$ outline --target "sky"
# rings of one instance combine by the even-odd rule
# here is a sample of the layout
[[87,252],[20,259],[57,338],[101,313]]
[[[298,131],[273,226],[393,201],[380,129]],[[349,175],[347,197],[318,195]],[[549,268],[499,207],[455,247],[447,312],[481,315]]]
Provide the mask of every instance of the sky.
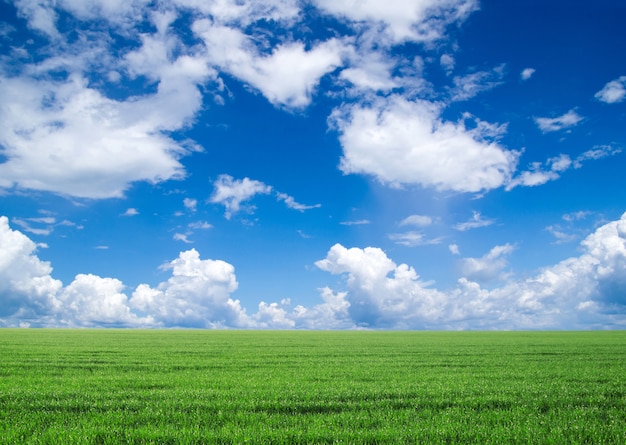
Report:
[[512,3],[493,0],[168,0],[0,0],[0,327],[102,327],[284,329],[626,329],[626,33],[626,4],[621,0],[532,0]]

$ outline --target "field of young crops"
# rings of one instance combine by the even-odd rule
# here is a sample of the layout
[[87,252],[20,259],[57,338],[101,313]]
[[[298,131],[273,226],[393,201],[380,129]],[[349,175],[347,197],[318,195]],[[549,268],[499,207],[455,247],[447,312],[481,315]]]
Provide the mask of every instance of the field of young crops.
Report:
[[0,329],[0,444],[123,443],[273,443],[296,444],[323,443],[415,443],[626,444],[626,332],[502,332],[498,333],[404,332],[139,331],[135,330],[20,330]]

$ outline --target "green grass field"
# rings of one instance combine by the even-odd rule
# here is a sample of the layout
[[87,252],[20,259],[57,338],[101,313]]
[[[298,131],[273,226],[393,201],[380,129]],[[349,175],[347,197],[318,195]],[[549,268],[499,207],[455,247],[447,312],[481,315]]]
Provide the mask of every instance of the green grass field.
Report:
[[626,444],[626,331],[599,332],[334,332],[71,330],[4,330],[0,330],[0,444],[50,443],[116,444],[121,443],[273,443],[296,444],[323,443],[415,443]]

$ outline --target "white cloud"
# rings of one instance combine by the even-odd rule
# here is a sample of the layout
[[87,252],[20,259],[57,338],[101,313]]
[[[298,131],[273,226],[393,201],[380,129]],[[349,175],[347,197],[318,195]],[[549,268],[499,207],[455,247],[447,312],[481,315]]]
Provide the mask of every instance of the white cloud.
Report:
[[490,250],[487,254],[479,258],[463,258],[460,262],[460,267],[462,275],[469,280],[481,282],[488,282],[497,279],[505,279],[508,275],[502,271],[508,264],[506,256],[512,253],[515,248],[510,244],[504,244],[506,245],[496,246]]
[[302,42],[290,42],[276,46],[268,56],[259,51],[251,38],[238,29],[229,27],[216,25],[209,20],[197,20],[193,26],[193,31],[203,39],[210,63],[240,79],[258,90],[273,104],[286,106],[290,108],[301,108],[308,105],[321,77],[342,65],[342,55],[345,45],[339,40],[333,39],[320,43],[308,50]]
[[[346,276],[346,293],[344,299],[350,304],[348,311],[352,320],[359,326],[391,327],[398,329],[416,328],[433,329],[447,328],[452,329],[468,328],[479,329],[584,329],[604,327],[625,328],[624,315],[626,308],[626,213],[620,220],[611,222],[599,228],[581,243],[582,254],[541,270],[536,276],[525,279],[509,281],[507,285],[491,290],[482,289],[479,284],[466,278],[459,279],[457,287],[445,292],[430,288],[421,283],[414,269],[405,264],[397,265],[380,249],[370,247],[347,249],[340,245],[332,246],[324,260],[315,263],[322,270]],[[498,276],[506,265],[504,257],[512,251],[513,246],[505,245],[496,247],[473,265],[472,272],[487,278]]]
[[351,51],[347,51],[345,56],[349,61],[350,66],[341,71],[339,78],[350,82],[355,90],[354,93],[357,97],[365,90],[384,91],[388,91],[400,85],[400,80],[393,77],[392,72],[396,64],[396,61],[380,52],[375,51],[370,48],[356,48]]
[[551,225],[544,228],[556,238],[555,244],[559,244],[571,242],[577,239],[579,237],[575,234],[567,232],[559,225]]
[[616,103],[623,101],[626,96],[626,76],[622,76],[617,79],[609,82],[599,91],[595,94],[595,98],[600,101],[611,104]]
[[288,195],[283,193],[277,192],[277,198],[282,201],[284,201],[288,208],[289,208],[303,212],[303,211],[321,207],[321,204],[310,205],[306,205],[296,202],[294,198]]
[[572,168],[581,168],[584,162],[591,160],[598,160],[603,158],[621,153],[621,149],[616,148],[608,146],[597,146],[592,149],[585,152],[572,160],[569,155],[563,154],[550,158],[545,162],[545,166],[539,162],[535,162],[530,165],[529,169],[520,173],[507,184],[506,189],[507,191],[519,186],[537,186],[558,179],[562,173]]
[[344,221],[340,222],[341,225],[351,226],[354,225],[367,225],[371,224],[371,221],[366,219],[360,219],[362,220]]
[[407,226],[407,225],[419,227],[425,227],[430,225],[434,222],[430,216],[422,215],[415,215],[411,215],[402,220],[399,224],[399,226]]
[[175,114],[169,114],[164,110],[177,107],[171,100],[176,102],[189,100],[186,105],[190,117],[200,103],[180,91],[171,91],[182,95],[167,98],[159,94],[122,102],[109,99],[97,91],[88,87],[86,80],[79,76],[73,76],[67,81],[56,82],[23,78],[0,79],[0,94],[3,98],[3,106],[0,110],[0,143],[8,160],[0,165],[0,187],[8,188],[16,186],[21,188],[48,191],[64,195],[89,198],[120,197],[132,181],[156,182],[184,177],[184,169],[177,159],[189,151],[188,147],[163,134],[160,130],[175,129],[181,124]]
[[184,198],[183,203],[184,207],[189,210],[193,212],[195,212],[197,208],[197,200],[195,199],[188,198]]
[[[31,26],[48,34],[54,40],[41,51],[46,57],[37,62],[27,59],[17,61],[11,69],[12,77],[0,77],[0,94],[4,105],[0,111],[0,143],[7,161],[0,165],[0,187],[42,190],[73,197],[94,198],[121,197],[130,184],[137,181],[159,182],[183,177],[185,173],[179,159],[186,154],[200,148],[191,141],[178,141],[169,133],[190,124],[202,104],[202,95],[197,88],[216,77],[196,48],[185,48],[167,27],[176,17],[174,13],[155,13],[151,16],[157,27],[157,33],[140,35],[134,28],[141,19],[150,15],[143,1],[102,1],[84,2],[66,0],[54,3],[23,0],[15,3],[20,13],[28,19]],[[119,82],[123,75],[132,78],[143,77],[148,89],[128,97],[107,97],[107,82]],[[63,10],[73,15],[76,20],[77,39],[60,34],[55,25],[56,16]],[[107,30],[90,28],[90,20],[103,19],[114,25]],[[122,34],[129,45],[111,49],[115,34]]]
[[364,249],[354,248],[348,249],[337,243],[329,251],[326,258],[315,263],[321,269],[331,274],[347,274],[347,294],[345,298],[350,304],[348,310],[350,317],[357,326],[372,327],[427,327],[429,323],[440,317],[442,307],[445,303],[445,294],[427,288],[419,281],[419,277],[414,269],[404,264],[397,266],[381,249],[370,247]]
[[199,0],[174,0],[175,4],[185,8],[190,8],[210,17],[217,22],[221,24],[230,24],[245,27],[255,22],[262,20],[287,23],[297,18],[298,14],[301,12],[298,0],[268,0],[249,2],[243,2],[239,0],[215,0],[211,1]]
[[504,73],[504,65],[501,65],[490,71],[481,71],[462,76],[455,76],[453,80],[454,86],[451,90],[451,100],[456,101],[463,101],[471,99],[480,93],[490,90],[501,84]]
[[440,238],[431,239],[427,239],[424,234],[414,231],[410,231],[402,233],[394,233],[389,235],[389,239],[393,241],[397,244],[413,247],[422,245],[426,245],[439,244],[442,239]]
[[190,240],[189,241],[188,236],[191,234],[189,233],[184,233],[186,234],[180,233],[176,233],[172,236],[174,240],[189,244],[194,242]]
[[487,141],[484,125],[468,131],[462,122],[457,124],[440,119],[441,106],[421,100],[411,101],[396,95],[383,99],[377,99],[371,105],[361,104],[346,105],[334,111],[330,118],[331,124],[339,131],[343,154],[340,167],[344,173],[362,173],[375,176],[379,181],[396,186],[403,184],[417,184],[442,190],[450,190],[462,192],[479,192],[497,188],[508,182],[515,168],[519,153],[507,150],[496,143]]
[[465,231],[478,228],[485,227],[489,226],[495,223],[495,219],[484,219],[479,211],[473,211],[472,217],[467,221],[462,223],[458,223],[453,227],[459,231]]
[[149,325],[153,324],[151,317],[142,318],[133,313],[128,305],[128,298],[123,292],[124,286],[121,281],[111,278],[103,278],[90,274],[79,274],[59,295],[60,306],[54,315],[58,324],[62,326],[73,327],[108,327],[112,326],[119,327]]
[[621,153],[623,151],[619,148],[608,145],[599,145],[593,147],[593,149],[587,151],[578,156],[574,161],[573,165],[576,169],[582,167],[582,163],[588,160],[597,160],[601,159]]
[[287,207],[301,212],[312,209],[321,207],[321,204],[310,205],[306,205],[299,203],[290,195],[276,191],[273,187],[267,185],[260,181],[248,179],[247,177],[242,180],[236,180],[232,177],[224,174],[219,176],[214,183],[214,191],[209,201],[215,203],[224,205],[226,209],[225,216],[228,220],[234,214],[242,210],[251,213],[254,211],[255,207],[251,205],[247,205],[242,208],[242,203],[246,202],[254,198],[258,194],[267,194],[274,193],[278,201],[283,201]]
[[139,214],[139,212],[137,209],[133,208],[129,208],[121,215],[124,216],[135,216]]
[[[232,265],[220,260],[203,260],[195,249],[183,252],[162,268],[173,271],[170,278],[154,287],[147,284],[140,284],[128,299],[120,280],[81,273],[66,287],[51,277],[52,267],[35,256],[36,245],[22,233],[9,229],[7,217],[0,218],[0,326],[123,326],[148,327],[171,326],[213,328],[317,328],[338,329],[360,327],[404,329],[558,329],[625,328],[626,297],[626,212],[620,219],[601,226],[581,243],[581,254],[545,268],[532,277],[510,281],[502,287],[486,290],[467,278],[459,279],[456,287],[445,291],[435,289],[420,280],[415,270],[407,264],[397,264],[378,248],[346,248],[336,243],[324,258],[314,264],[322,270],[345,277],[345,290],[319,289],[322,302],[312,307],[292,306],[288,299],[277,303],[261,302],[256,313],[248,316],[239,301],[231,298],[238,285]],[[501,276],[513,246],[498,246],[468,266],[468,274],[483,279]]]
[[214,327],[243,327],[247,317],[238,300],[231,299],[230,294],[234,292],[238,286],[233,265],[220,260],[202,260],[195,248],[181,253],[179,257],[162,267],[172,271],[172,276],[166,281],[153,288],[146,284],[139,285],[129,301],[129,305],[133,310],[150,315],[159,324],[169,326],[180,326],[205,328]]
[[396,44],[408,41],[426,42],[442,38],[446,26],[452,23],[464,21],[474,11],[478,8],[478,2],[473,0],[422,0],[418,1],[408,0],[399,0],[388,2],[382,2],[375,0],[364,0],[357,2],[349,0],[315,0],[315,4],[326,12],[349,21],[357,28],[365,24],[372,30],[380,30],[378,38],[381,44],[390,43]]
[[535,118],[534,119],[536,123],[543,133],[558,131],[570,128],[580,123],[583,119],[576,111],[572,109],[566,113],[560,116],[553,118],[547,118],[543,117]]
[[591,211],[579,211],[575,212],[569,213],[562,215],[562,219],[569,222],[575,221],[582,220],[586,218],[591,215]]
[[456,244],[451,244],[448,246],[450,253],[452,253],[454,255],[460,255],[460,250],[458,245]]
[[200,229],[204,230],[212,228],[213,226],[209,223],[205,221],[196,221],[198,222],[189,223],[188,227],[192,229]]
[[38,321],[38,317],[48,314],[60,305],[57,295],[62,286],[61,282],[51,277],[52,268],[49,262],[41,261],[36,254],[37,245],[22,233],[9,227],[8,218],[0,215],[0,324],[3,319],[14,317],[24,321]]
[[520,74],[520,78],[525,81],[525,80],[529,80],[532,77],[536,70],[533,68],[525,68]]
[[[225,216],[228,220],[234,214],[241,210],[241,204],[251,199],[258,194],[268,194],[272,192],[272,187],[268,186],[261,182],[256,180],[252,180],[246,177],[242,180],[236,180],[230,175],[222,174],[214,183],[214,191],[209,202],[221,204],[226,208]],[[248,207],[244,210],[249,211],[254,208]]]
[[443,54],[440,58],[440,64],[446,73],[446,74],[450,75],[454,69],[455,65],[455,60],[453,56],[449,54]]
[[56,219],[52,217],[46,217],[42,218],[13,218],[12,220],[13,224],[20,226],[24,231],[38,235],[48,236],[54,229],[56,223]]

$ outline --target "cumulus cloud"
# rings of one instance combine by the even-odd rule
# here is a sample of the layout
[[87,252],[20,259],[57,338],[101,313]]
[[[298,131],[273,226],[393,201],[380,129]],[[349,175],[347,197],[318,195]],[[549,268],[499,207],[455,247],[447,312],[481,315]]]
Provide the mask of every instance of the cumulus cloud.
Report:
[[377,30],[378,40],[383,44],[397,44],[407,41],[426,42],[440,39],[443,35],[445,27],[456,22],[462,22],[473,12],[478,9],[478,2],[473,0],[446,0],[442,1],[430,0],[418,1],[404,0],[382,3],[375,0],[366,0],[355,3],[349,0],[315,0],[315,4],[322,10],[335,16],[346,20],[357,28],[366,22],[371,30]]
[[5,319],[15,317],[27,322],[32,321],[36,322],[40,316],[44,316],[54,311],[60,305],[58,294],[62,287],[62,282],[51,277],[52,268],[49,262],[42,261],[36,256],[37,245],[25,235],[18,231],[10,229],[8,218],[0,215],[0,302],[0,322]]
[[505,149],[493,141],[489,141],[484,127],[467,129],[463,123],[454,123],[440,119],[441,107],[436,104],[419,100],[411,101],[395,94],[384,99],[377,99],[371,105],[361,104],[346,105],[334,111],[329,120],[338,131],[343,151],[340,167],[344,173],[362,173],[374,176],[381,182],[397,186],[404,184],[417,184],[438,189],[465,192],[479,192],[497,188],[508,182],[515,168],[519,153]]
[[[459,279],[456,287],[444,292],[430,287],[421,282],[415,270],[406,264],[397,265],[380,248],[348,248],[339,245],[332,246],[325,259],[315,263],[320,269],[345,276],[345,300],[350,304],[348,311],[352,320],[359,326],[430,329],[435,328],[491,328],[514,329],[614,327],[624,329],[623,315],[626,307],[626,213],[620,219],[601,226],[581,243],[582,254],[562,261],[539,271],[534,277],[518,280],[511,280],[504,286],[490,290],[483,289],[478,283],[466,277]],[[471,272],[488,279],[501,275],[506,264],[505,258],[514,248],[508,244],[497,246],[482,258],[472,262]]]
[[595,94],[595,98],[600,101],[611,104],[616,103],[623,101],[626,96],[626,76],[621,76],[619,78],[609,82],[599,91]]
[[13,327],[25,322],[32,326],[101,327],[158,327],[167,326],[190,327],[242,327],[255,326],[255,321],[247,317],[238,300],[229,298],[238,286],[233,266],[221,260],[203,260],[195,249],[179,253],[179,257],[163,266],[163,270],[172,270],[172,276],[155,287],[145,284],[139,285],[128,298],[123,282],[114,278],[103,278],[93,274],[78,274],[72,282],[66,286],[51,276],[52,268],[48,262],[41,261],[36,254],[36,245],[25,235],[10,228],[6,217],[0,217],[0,317],[0,325]]
[[88,198],[121,197],[131,182],[140,181],[159,182],[164,180],[182,178],[185,172],[178,159],[191,149],[183,143],[176,142],[160,130],[180,128],[177,117],[163,111],[177,105],[169,102],[190,100],[185,106],[190,116],[199,106],[199,97],[193,98],[174,90],[172,97],[166,98],[159,94],[125,102],[109,99],[90,87],[82,76],[76,75],[65,81],[48,81],[29,78],[0,78],[0,94],[4,105],[0,110],[0,145],[4,147],[3,155],[8,159],[0,165],[0,187],[9,188],[16,186],[20,188],[48,191],[64,195]]
[[171,271],[171,278],[155,286],[140,284],[128,298],[124,284],[115,278],[104,278],[91,274],[80,274],[66,287],[51,276],[52,266],[37,257],[35,243],[18,231],[10,229],[6,216],[0,218],[0,326],[63,326],[73,327],[112,326],[160,327],[169,326],[213,328],[330,328],[337,329],[361,327],[404,329],[504,329],[626,327],[623,316],[626,308],[626,212],[620,219],[601,226],[581,243],[581,254],[540,270],[533,277],[510,281],[501,287],[488,290],[470,278],[486,280],[501,277],[506,267],[506,257],[514,248],[509,244],[495,247],[483,257],[465,263],[467,276],[459,279],[455,288],[440,290],[421,280],[414,268],[406,264],[397,264],[378,247],[347,248],[339,244],[332,246],[325,257],[315,263],[320,270],[345,277],[344,289],[323,288],[319,290],[322,302],[311,307],[299,305],[292,307],[289,300],[260,303],[256,313],[249,315],[239,302],[231,296],[238,286],[233,265],[220,260],[202,259],[195,249],[181,252],[177,258],[161,267]]
[[230,298],[230,294],[234,292],[238,286],[233,265],[220,260],[202,260],[195,248],[181,253],[179,257],[162,267],[173,272],[171,277],[154,288],[146,284],[139,285],[129,301],[129,307],[142,314],[149,314],[160,325],[208,328],[214,327],[241,326],[246,318],[245,312],[241,307],[239,301]]
[[558,131],[570,128],[575,126],[584,119],[573,109],[560,116],[552,118],[542,117],[534,118],[535,122],[543,133]]

